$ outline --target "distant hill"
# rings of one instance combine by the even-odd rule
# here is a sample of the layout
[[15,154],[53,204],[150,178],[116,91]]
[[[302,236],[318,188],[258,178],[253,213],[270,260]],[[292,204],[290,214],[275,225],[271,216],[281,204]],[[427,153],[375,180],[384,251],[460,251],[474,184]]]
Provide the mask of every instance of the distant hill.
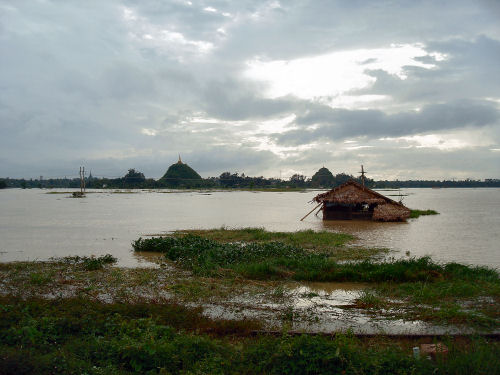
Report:
[[312,176],[311,181],[312,186],[317,187],[324,187],[329,188],[333,187],[335,180],[334,176],[333,175],[326,167],[322,167]]
[[166,185],[173,186],[177,186],[185,184],[190,185],[192,184],[193,180],[202,180],[201,176],[193,169],[186,164],[182,162],[180,158],[177,163],[171,165],[161,179]]

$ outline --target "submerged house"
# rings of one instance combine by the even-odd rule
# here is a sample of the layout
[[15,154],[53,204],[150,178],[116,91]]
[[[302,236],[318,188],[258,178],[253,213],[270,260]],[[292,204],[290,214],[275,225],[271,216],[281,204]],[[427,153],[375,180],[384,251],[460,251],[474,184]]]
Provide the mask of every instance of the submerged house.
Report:
[[401,203],[390,199],[360,184],[353,180],[351,180],[325,193],[317,195],[314,199],[317,203],[322,204],[323,220],[343,220],[360,219],[380,221],[403,221],[410,217],[410,210]]

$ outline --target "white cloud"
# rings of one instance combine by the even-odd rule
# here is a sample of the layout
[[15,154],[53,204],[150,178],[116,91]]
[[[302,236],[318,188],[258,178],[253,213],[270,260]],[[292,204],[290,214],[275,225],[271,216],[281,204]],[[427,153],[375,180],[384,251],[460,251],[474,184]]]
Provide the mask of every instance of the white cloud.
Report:
[[207,54],[213,50],[214,44],[209,41],[189,39],[181,32],[171,28],[167,28],[163,25],[158,25],[151,22],[145,17],[139,16],[133,9],[125,7],[123,10],[123,18],[129,30],[128,34],[132,40],[143,45],[138,48],[145,47],[153,48],[162,53],[174,53],[178,60],[183,61],[190,55],[194,54],[203,55]]
[[403,148],[409,148],[413,147],[418,149],[421,148],[436,149],[442,151],[451,151],[469,148],[485,147],[489,147],[495,144],[491,137],[489,130],[468,130],[458,130],[450,133],[450,132],[435,134],[416,135],[399,137],[388,137],[380,138],[380,140],[392,143],[396,143]]
[[151,136],[155,136],[157,135],[157,131],[153,129],[143,128],[142,130],[141,128],[141,133],[145,135]]
[[[410,66],[428,69],[436,68],[434,64],[421,62],[415,58],[430,56],[421,43],[412,45],[392,45],[388,48],[370,49],[363,49],[335,52],[318,56],[287,60],[267,61],[258,58],[248,62],[245,76],[251,79],[265,82],[269,85],[265,95],[270,98],[275,98],[290,95],[305,99],[321,99],[334,105],[344,107],[352,106],[357,102],[367,103],[386,99],[388,97],[375,95],[356,97],[345,95],[350,91],[365,88],[374,83],[376,79],[364,72],[368,70],[382,70],[403,80],[407,78],[405,68]],[[445,59],[444,54],[439,57]]]

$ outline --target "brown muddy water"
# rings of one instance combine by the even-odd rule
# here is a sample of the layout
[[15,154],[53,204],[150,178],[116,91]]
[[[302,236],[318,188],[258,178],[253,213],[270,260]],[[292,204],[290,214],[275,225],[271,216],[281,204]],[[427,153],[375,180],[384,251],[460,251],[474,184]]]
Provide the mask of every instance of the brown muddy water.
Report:
[[[130,194],[117,194],[112,191],[97,191],[83,199],[68,198],[69,194],[53,194],[65,190],[28,189],[6,189],[0,191],[0,262],[23,260],[39,260],[70,255],[99,255],[109,253],[120,259],[118,265],[129,267],[154,265],[151,258],[133,253],[130,242],[142,236],[181,229],[229,227],[263,227],[268,230],[291,231],[306,229],[338,231],[352,233],[359,238],[353,245],[390,248],[395,251],[392,256],[404,256],[408,250],[412,256],[431,255],[435,260],[484,265],[500,268],[500,188],[484,189],[406,189],[401,191],[406,205],[412,208],[437,210],[441,215],[420,217],[404,223],[385,223],[350,221],[323,221],[311,214],[303,223],[299,220],[314,206],[309,202],[319,191],[291,192],[197,192],[135,191]],[[398,195],[396,191],[381,191],[387,195]]]

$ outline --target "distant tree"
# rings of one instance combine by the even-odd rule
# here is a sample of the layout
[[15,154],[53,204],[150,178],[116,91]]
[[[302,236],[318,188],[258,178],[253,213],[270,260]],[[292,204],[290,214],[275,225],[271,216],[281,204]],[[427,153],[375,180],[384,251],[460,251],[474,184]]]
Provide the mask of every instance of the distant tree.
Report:
[[306,184],[306,177],[303,175],[299,174],[295,174],[290,177],[290,185],[294,187],[304,187]]
[[7,183],[3,180],[0,180],[0,189],[3,189],[7,187]]
[[335,176],[335,185],[340,185],[354,178],[352,175],[349,175],[345,173],[340,173]]
[[238,173],[231,174],[230,172],[223,172],[219,177],[219,179],[221,186],[228,187],[234,187],[241,186],[243,183],[245,179],[241,176],[238,175]]
[[144,183],[146,179],[143,173],[139,172],[134,169],[129,169],[128,172],[122,179],[124,186],[129,187],[140,187]]

